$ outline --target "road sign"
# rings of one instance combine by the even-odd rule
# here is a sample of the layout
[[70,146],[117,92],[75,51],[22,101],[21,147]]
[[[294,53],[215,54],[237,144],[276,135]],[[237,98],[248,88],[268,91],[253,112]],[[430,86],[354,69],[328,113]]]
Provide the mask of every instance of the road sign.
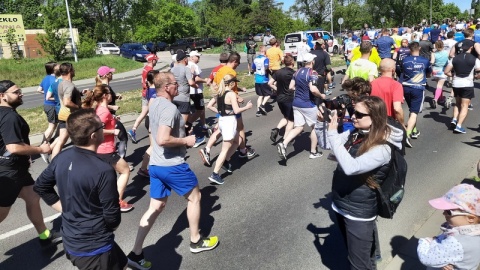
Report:
[[26,41],[25,31],[23,21],[22,15],[18,14],[0,14],[0,44],[2,43],[6,43],[6,39],[7,35],[9,29],[12,28],[15,30],[15,35],[17,42],[22,42]]
[[338,24],[342,25],[344,23],[344,19],[343,18],[339,18],[338,20]]

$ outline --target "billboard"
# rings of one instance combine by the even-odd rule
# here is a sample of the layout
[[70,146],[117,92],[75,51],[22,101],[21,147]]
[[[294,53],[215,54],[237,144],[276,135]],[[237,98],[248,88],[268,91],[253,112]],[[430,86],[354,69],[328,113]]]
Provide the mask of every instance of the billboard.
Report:
[[15,32],[16,41],[20,43],[20,42],[24,42],[26,39],[25,32],[22,15],[18,14],[0,14],[0,44],[6,44],[6,40],[7,34],[9,29],[12,28],[16,31]]

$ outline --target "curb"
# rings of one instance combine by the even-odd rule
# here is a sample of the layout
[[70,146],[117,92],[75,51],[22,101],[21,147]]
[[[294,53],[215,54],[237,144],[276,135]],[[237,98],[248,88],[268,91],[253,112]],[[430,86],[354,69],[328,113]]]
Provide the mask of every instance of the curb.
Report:
[[[408,241],[408,242],[401,247],[398,252],[389,263],[385,265],[384,270],[396,270],[400,269],[405,270],[412,270],[425,269],[426,267],[419,261],[416,250],[419,238],[435,236],[441,232],[440,225],[446,220],[443,216],[443,212],[440,210],[435,210],[432,214],[424,223],[414,234]],[[473,169],[464,179],[470,179],[477,174],[476,162]]]

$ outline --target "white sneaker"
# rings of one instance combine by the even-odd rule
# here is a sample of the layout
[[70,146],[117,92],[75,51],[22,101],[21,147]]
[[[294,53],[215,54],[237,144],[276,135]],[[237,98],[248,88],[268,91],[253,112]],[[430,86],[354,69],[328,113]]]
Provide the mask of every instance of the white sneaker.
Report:
[[312,159],[319,158],[323,156],[323,153],[322,152],[318,152],[314,153],[310,152],[309,158]]

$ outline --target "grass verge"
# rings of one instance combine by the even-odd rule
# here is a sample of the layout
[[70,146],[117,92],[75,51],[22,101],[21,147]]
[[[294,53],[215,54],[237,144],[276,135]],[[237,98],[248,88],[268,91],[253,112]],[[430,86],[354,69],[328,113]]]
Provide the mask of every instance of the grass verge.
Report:
[[[47,58],[37,58],[33,59],[23,59],[19,61],[12,59],[0,59],[0,78],[11,80],[21,87],[38,86],[45,75],[45,71],[44,64],[51,60]],[[138,62],[118,56],[106,55],[102,56],[97,56],[92,58],[80,59],[78,63],[71,61],[73,63],[75,70],[75,80],[91,78],[96,76],[97,69],[101,66],[105,65],[116,69],[116,72],[125,72],[143,67],[143,63]]]

